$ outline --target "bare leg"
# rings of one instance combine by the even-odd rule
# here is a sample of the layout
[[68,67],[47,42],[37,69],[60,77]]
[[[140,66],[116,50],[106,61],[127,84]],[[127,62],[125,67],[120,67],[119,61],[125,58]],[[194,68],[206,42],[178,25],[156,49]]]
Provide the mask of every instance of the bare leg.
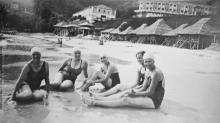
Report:
[[18,91],[17,93],[16,91],[16,99],[21,100],[19,101],[24,101],[28,100],[32,98],[32,92],[29,86],[30,85],[23,85]]
[[93,98],[97,100],[101,100],[105,101],[114,100],[120,99],[126,96],[127,96],[127,92],[131,90],[124,90],[126,91],[122,91],[115,94],[109,95],[111,96],[106,96],[106,97],[94,95],[94,97]]
[[46,91],[41,89],[42,90],[35,90],[33,93],[33,98],[36,100],[43,100],[44,97],[46,97]]
[[[104,74],[99,71],[98,71],[96,72],[92,75],[92,76],[90,80],[95,81],[93,80],[102,79],[106,76]],[[106,87],[111,87],[112,82],[111,79],[106,80],[108,81],[101,83]],[[82,90],[88,90],[89,86],[91,86],[91,83],[86,83],[82,88]]]
[[115,94],[120,91],[126,90],[126,88],[120,84],[119,84],[114,87],[102,93],[100,93],[94,94],[98,96],[103,96],[103,97]]
[[83,102],[88,105],[95,106],[101,106],[114,108],[119,107],[127,107],[144,108],[154,108],[154,107],[153,103],[151,99],[147,97],[125,97],[115,100],[107,101],[95,100],[91,98],[87,98],[83,97]]
[[67,90],[73,88],[73,82],[70,80],[64,80],[61,84],[59,88],[62,90]]
[[62,73],[60,72],[58,72],[55,76],[53,80],[50,84],[50,85],[59,87],[63,81],[64,78]]

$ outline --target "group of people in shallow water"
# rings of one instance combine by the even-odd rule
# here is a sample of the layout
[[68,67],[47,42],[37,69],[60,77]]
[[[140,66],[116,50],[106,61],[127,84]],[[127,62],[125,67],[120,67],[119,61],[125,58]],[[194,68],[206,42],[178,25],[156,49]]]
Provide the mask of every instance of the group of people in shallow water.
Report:
[[[164,89],[165,80],[162,72],[159,68],[155,66],[155,62],[153,54],[148,54],[144,51],[140,51],[136,53],[136,58],[140,66],[137,72],[137,80],[135,84],[130,87],[126,87],[125,85],[121,84],[119,73],[117,66],[112,63],[109,59],[107,55],[101,55],[100,60],[102,64],[101,68],[88,77],[88,65],[87,61],[82,59],[80,50],[74,50],[73,57],[66,60],[60,68],[54,78],[50,84],[49,75],[49,66],[47,62],[41,59],[41,48],[37,47],[31,48],[31,53],[32,59],[24,66],[20,75],[18,79],[14,90],[12,96],[12,100],[18,102],[35,101],[47,99],[51,89],[61,91],[67,91],[75,89],[75,82],[78,76],[82,73],[84,76],[84,80],[82,81],[82,85],[79,89],[82,93],[81,97],[83,102],[88,105],[92,106],[115,107],[122,107],[124,106],[128,107],[151,108],[159,108],[162,102],[164,95],[165,90]],[[105,88],[99,92],[88,91],[99,82]],[[45,81],[45,85],[41,86],[42,81]]]

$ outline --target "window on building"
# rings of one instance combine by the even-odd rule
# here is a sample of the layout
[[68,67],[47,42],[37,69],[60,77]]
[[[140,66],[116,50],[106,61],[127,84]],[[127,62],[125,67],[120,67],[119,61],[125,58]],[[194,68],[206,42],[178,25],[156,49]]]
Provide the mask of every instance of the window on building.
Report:
[[147,6],[146,10],[150,9],[148,8]]
[[161,5],[161,3],[158,3],[158,5]]
[[152,10],[152,7],[150,7],[150,10]]
[[160,10],[160,8],[157,9]]
[[181,14],[182,13],[185,11],[181,10]]
[[174,7],[178,6],[174,4]]
[[163,7],[162,10],[165,10]]
[[174,10],[173,8],[173,12],[176,12],[175,8]]

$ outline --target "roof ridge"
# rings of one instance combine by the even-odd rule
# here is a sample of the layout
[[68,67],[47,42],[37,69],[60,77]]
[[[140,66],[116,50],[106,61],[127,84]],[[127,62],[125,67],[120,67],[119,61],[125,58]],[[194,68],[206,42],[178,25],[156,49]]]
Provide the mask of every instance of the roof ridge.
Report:
[[207,21],[205,22],[203,22],[199,30],[198,34],[202,32],[201,31],[204,25],[205,24],[211,19],[209,18],[203,18],[199,21],[202,21],[202,19]]

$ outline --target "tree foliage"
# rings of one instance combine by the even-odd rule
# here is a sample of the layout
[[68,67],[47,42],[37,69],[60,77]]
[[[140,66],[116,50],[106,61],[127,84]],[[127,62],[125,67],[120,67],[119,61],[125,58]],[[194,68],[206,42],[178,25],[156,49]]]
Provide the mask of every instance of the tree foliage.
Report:
[[[65,20],[65,21],[73,19],[74,18],[71,18],[72,14],[85,8],[92,5],[96,5],[103,4],[113,8],[117,10],[117,18],[130,18],[135,14],[133,11],[133,6],[131,1],[135,1],[136,2],[135,0],[33,0],[34,4],[33,9],[33,14],[27,14],[20,12],[7,12],[3,14],[2,13],[0,14],[1,26],[4,25],[4,27],[11,28],[15,28],[19,31],[43,32],[51,32],[54,30],[53,25],[54,25],[58,22]],[[2,7],[0,7],[1,12],[2,11]]]

